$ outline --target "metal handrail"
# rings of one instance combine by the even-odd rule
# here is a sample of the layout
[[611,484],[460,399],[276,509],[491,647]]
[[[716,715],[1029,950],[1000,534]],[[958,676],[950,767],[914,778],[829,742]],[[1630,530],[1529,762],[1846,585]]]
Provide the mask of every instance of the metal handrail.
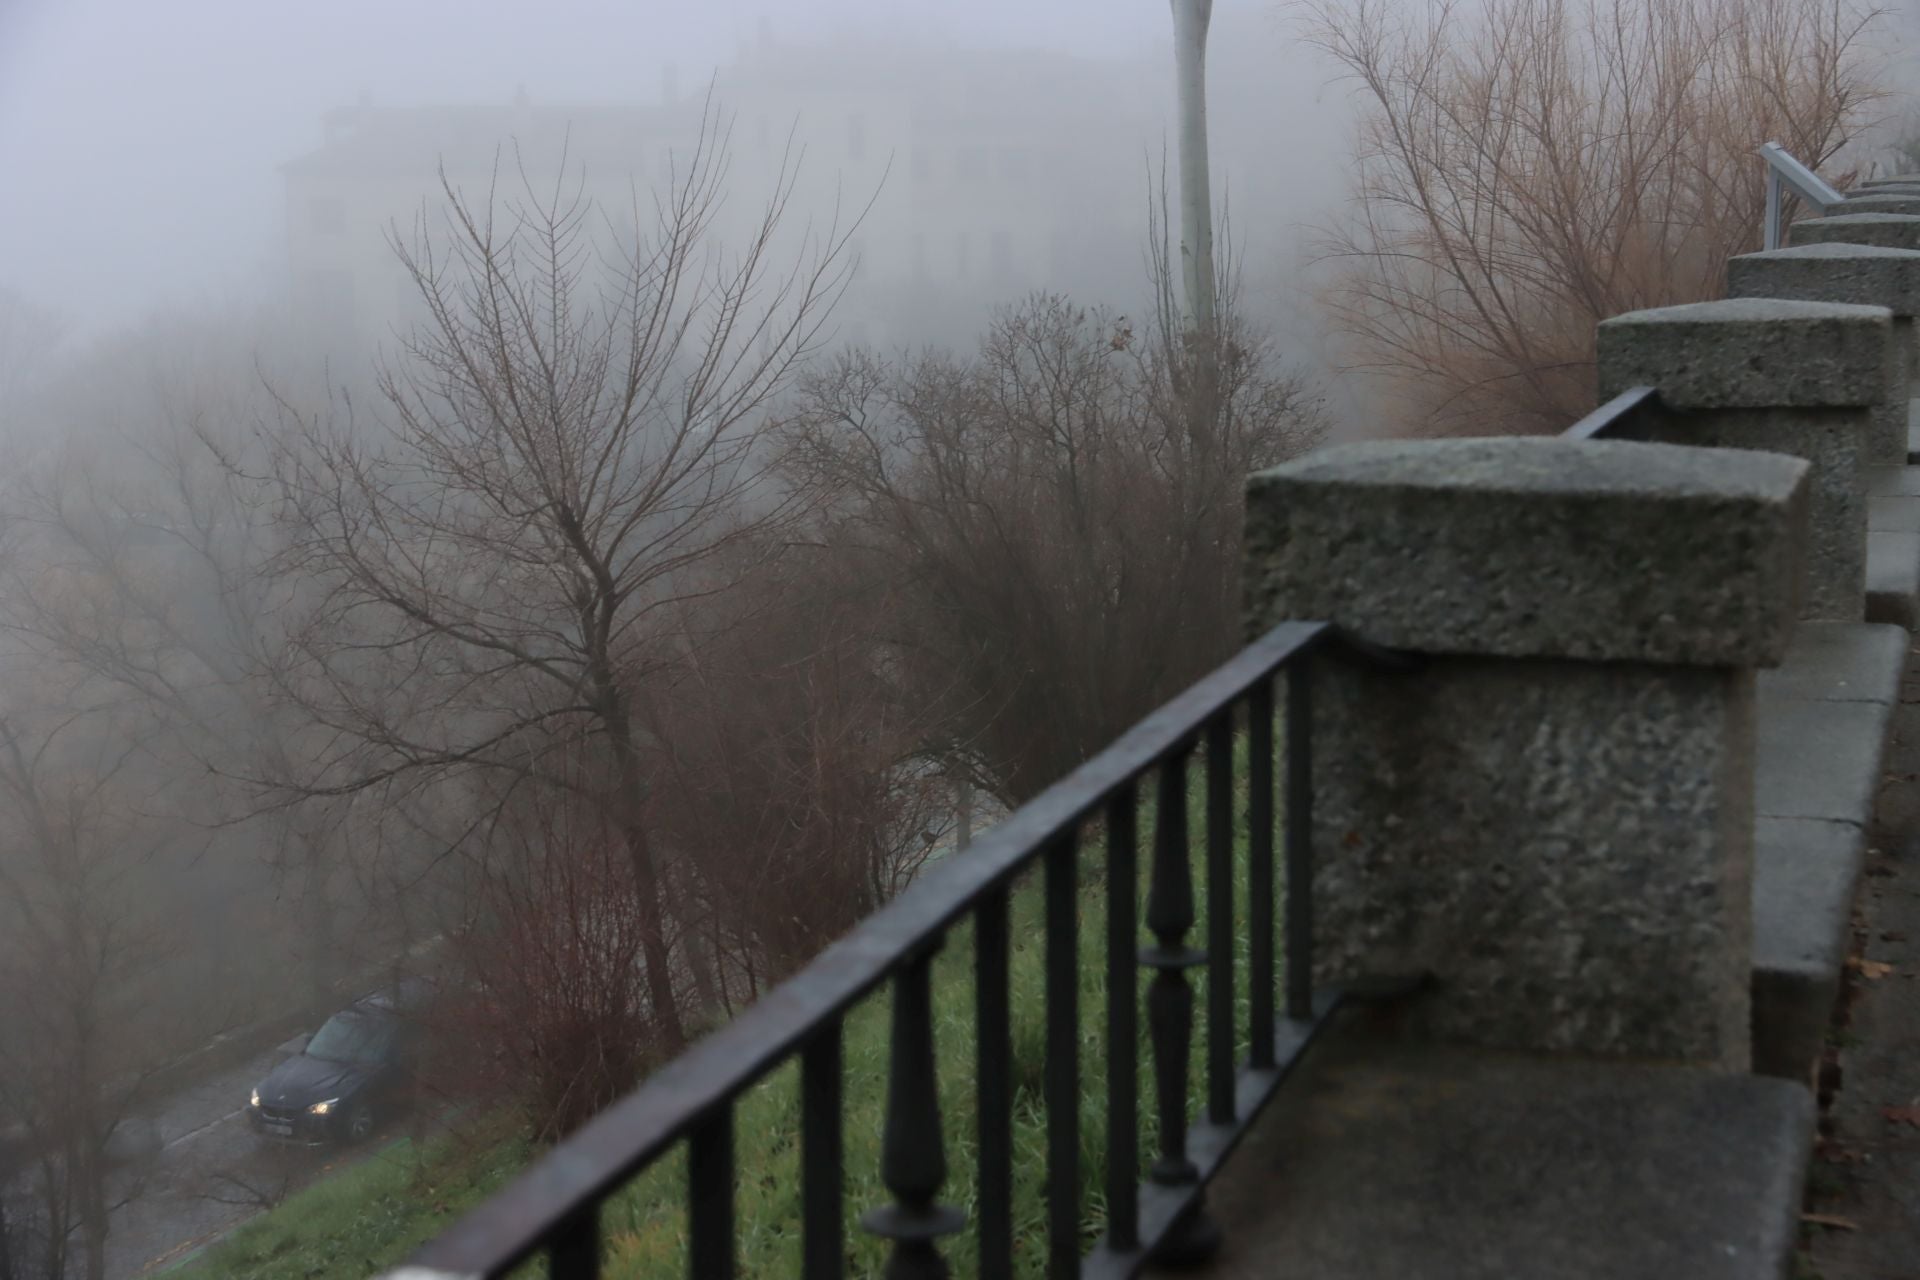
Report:
[[[855,1004],[886,982],[892,985],[890,1064],[880,1172],[895,1201],[867,1212],[862,1228],[894,1242],[888,1275],[944,1275],[935,1242],[961,1228],[965,1216],[937,1200],[945,1177],[931,1008],[931,960],[949,930],[969,917],[974,922],[980,1275],[1011,1274],[1013,1244],[1009,910],[1014,879],[1035,866],[1043,870],[1047,1255],[1050,1273],[1130,1277],[1154,1257],[1176,1256],[1218,1238],[1200,1214],[1204,1188],[1307,1046],[1346,1001],[1389,998],[1416,988],[1417,979],[1316,992],[1312,980],[1310,656],[1329,650],[1370,665],[1411,670],[1419,659],[1356,641],[1325,622],[1282,622],[973,843],[965,854],[944,860],[755,1004],[677,1057],[433,1241],[390,1277],[499,1277],[544,1250],[555,1280],[600,1275],[599,1205],[684,1140],[688,1145],[689,1273],[704,1278],[735,1274],[733,1106],[747,1090],[789,1059],[800,1059],[802,1277],[837,1279],[844,1274],[842,1023]],[[1106,850],[1107,1232],[1080,1257],[1077,852],[1083,827],[1104,818]],[[1233,908],[1234,757],[1239,718],[1246,724],[1249,1059],[1235,1064]],[[1138,973],[1151,971],[1147,1039],[1155,1071],[1159,1149],[1148,1180],[1139,1179]],[[1283,864],[1285,874],[1284,999],[1276,1008],[1275,903],[1275,694],[1285,682]],[[1197,948],[1187,794],[1195,751],[1203,756],[1208,921]],[[1195,1004],[1188,970],[1207,968],[1204,1069],[1207,1102],[1196,1117],[1185,1113]],[[1136,903],[1138,806],[1142,782],[1155,788],[1155,819],[1144,921]],[[1138,946],[1142,922],[1155,941]]]
[[1619,394],[1582,418],[1562,433],[1561,438],[1572,440],[1587,440],[1609,436],[1640,414],[1658,406],[1658,390],[1650,386],[1636,386]]
[[1781,247],[1781,207],[1783,186],[1790,187],[1799,198],[1825,213],[1830,209],[1844,203],[1845,196],[1775,142],[1766,142],[1758,150],[1767,166],[1766,207],[1764,237],[1764,249],[1771,250]]

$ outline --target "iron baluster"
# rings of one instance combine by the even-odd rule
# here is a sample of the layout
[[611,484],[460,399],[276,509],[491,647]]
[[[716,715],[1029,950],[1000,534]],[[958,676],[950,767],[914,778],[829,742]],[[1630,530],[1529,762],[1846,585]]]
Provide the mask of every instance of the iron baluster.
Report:
[[1009,898],[1004,885],[982,898],[975,915],[977,1101],[978,1105],[978,1237],[981,1276],[1012,1274],[1012,1186],[1011,1045],[1009,995]]
[[1271,679],[1263,679],[1252,688],[1249,699],[1249,840],[1248,844],[1249,922],[1250,1065],[1257,1069],[1271,1069],[1275,1064],[1274,865],[1273,861],[1274,785],[1273,687]]
[[1233,1048],[1235,1039],[1233,979],[1234,947],[1232,840],[1232,781],[1233,729],[1231,711],[1224,711],[1209,721],[1206,732],[1207,956],[1207,1039],[1206,1043],[1207,1107],[1210,1124],[1229,1126],[1235,1117]]
[[1048,1273],[1054,1277],[1074,1277],[1079,1273],[1079,1151],[1078,988],[1076,842],[1071,832],[1051,842],[1045,855],[1045,944],[1046,1053],[1044,1075],[1047,1128]]
[[553,1280],[597,1280],[600,1274],[600,1260],[597,1206],[592,1206],[566,1219],[552,1235],[548,1248],[549,1274]]
[[1287,667],[1286,736],[1287,785],[1285,865],[1286,877],[1286,1017],[1298,1021],[1309,1020],[1313,1013],[1313,960],[1311,723],[1310,666],[1304,658]]
[[1129,781],[1114,791],[1107,804],[1107,1049],[1108,1069],[1106,1194],[1109,1238],[1117,1249],[1128,1250],[1138,1246],[1138,1184],[1139,1170],[1138,1105],[1137,852],[1137,788]]
[[689,1137],[688,1172],[691,1274],[703,1280],[729,1280],[735,1273],[733,1106],[728,1102],[695,1125]]
[[801,1058],[801,1099],[803,1280],[840,1280],[845,1271],[845,1246],[843,1220],[844,1180],[843,1057],[841,1022],[835,1019],[804,1047]]
[[[1206,962],[1204,954],[1184,944],[1195,917],[1186,798],[1188,763],[1194,743],[1189,739],[1176,745],[1160,762],[1154,846],[1146,922],[1157,941],[1141,951],[1141,962],[1155,971],[1148,993],[1149,1036],[1155,1070],[1160,1152],[1150,1170],[1151,1179],[1166,1186],[1188,1185],[1198,1181],[1198,1169],[1187,1151],[1188,1120],[1186,1110],[1189,1053],[1192,1041],[1194,998],[1185,970]],[[1185,1222],[1165,1239],[1156,1255],[1167,1261],[1196,1261],[1212,1252],[1219,1235],[1196,1201]]]
[[881,1162],[882,1179],[894,1197],[894,1203],[869,1210],[861,1220],[866,1230],[894,1242],[883,1274],[889,1280],[944,1280],[951,1272],[935,1241],[962,1229],[965,1216],[955,1208],[934,1200],[948,1173],[939,1113],[931,993],[931,966],[936,942],[904,960],[894,972],[889,1077]]

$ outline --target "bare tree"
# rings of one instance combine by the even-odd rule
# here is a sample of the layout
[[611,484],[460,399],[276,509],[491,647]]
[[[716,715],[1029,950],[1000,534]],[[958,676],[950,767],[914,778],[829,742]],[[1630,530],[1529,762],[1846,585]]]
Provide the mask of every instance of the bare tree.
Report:
[[[1052,782],[1238,646],[1238,530],[1245,475],[1311,445],[1322,427],[1317,401],[1225,307],[1217,343],[1189,343],[1174,294],[1176,270],[1162,238],[1154,251],[1157,314],[1137,330],[1127,319],[1043,295],[1001,312],[968,361],[941,354],[889,361],[871,353],[851,353],[810,378],[791,441],[791,465],[807,483],[833,496],[817,534],[894,593],[892,617],[879,635],[914,702],[936,708],[945,733],[928,747],[1004,802],[1019,802]],[[1216,390],[1207,413],[1197,413],[1191,392],[1201,370]]]
[[947,833],[948,787],[923,745],[938,732],[935,702],[922,703],[892,668],[885,646],[874,643],[896,612],[891,592],[865,578],[861,561],[826,548],[789,548],[784,554],[750,553],[766,566],[727,594],[688,602],[675,612],[683,659],[670,678],[651,682],[642,703],[652,770],[670,782],[655,793],[655,823],[677,852],[691,948],[712,960],[716,996],[724,1007],[754,998],[903,888]]
[[48,362],[61,345],[68,329],[66,320],[56,310],[36,304],[15,291],[0,286],[0,427],[9,427],[21,421],[23,403],[48,374]]
[[461,780],[489,798],[475,822],[484,823],[525,786],[564,790],[605,813],[629,863],[655,1032],[669,1048],[684,1038],[661,849],[646,820],[650,778],[633,704],[638,690],[676,657],[658,631],[674,602],[724,590],[737,563],[720,553],[770,536],[800,508],[770,472],[762,445],[771,407],[814,346],[845,279],[846,228],[827,227],[785,258],[780,234],[795,176],[790,163],[731,253],[715,242],[727,179],[726,131],[710,109],[678,181],[654,200],[654,231],[608,255],[594,252],[596,208],[577,183],[538,190],[522,165],[517,197],[466,194],[444,174],[445,226],[423,217],[410,241],[394,240],[428,317],[382,365],[376,424],[357,423],[349,403],[338,416],[282,415],[273,490],[290,542],[277,568],[315,586],[319,601],[298,636],[284,690],[329,731],[311,796],[428,787]]
[[73,1275],[72,1240],[81,1241],[79,1274],[101,1280],[110,1225],[109,1141],[147,1077],[173,1046],[156,1017],[169,1003],[153,989],[152,975],[166,940],[161,921],[137,890],[133,874],[146,850],[124,795],[138,745],[72,714],[10,714],[0,718],[0,792],[7,817],[0,834],[0,1018],[8,1029],[0,1044],[0,1112],[24,1119],[20,1148],[28,1153],[41,1210],[41,1256],[26,1261],[32,1275]]
[[[301,790],[310,721],[280,693],[272,673],[299,605],[300,584],[271,571],[278,525],[234,479],[234,466],[247,460],[245,432],[258,410],[256,368],[244,342],[225,326],[173,325],[167,335],[141,334],[106,344],[77,366],[70,381],[81,384],[49,396],[47,407],[67,436],[15,472],[9,506],[26,550],[10,565],[0,622],[47,669],[74,681],[76,696],[140,719],[144,742],[194,782],[172,790],[166,810],[241,841],[296,890],[310,996],[317,1009],[329,1001],[341,961],[334,921],[343,804],[284,804]],[[252,786],[222,785],[243,776]]]
[[1593,404],[1594,325],[1616,312],[1720,297],[1726,257],[1759,247],[1764,196],[1757,144],[1773,139],[1816,168],[1842,152],[1874,94],[1863,77],[1863,38],[1872,17],[1849,0],[1496,0],[1468,7],[1449,0],[1321,0],[1308,6],[1310,35],[1358,81],[1363,107],[1354,216],[1328,243],[1337,274],[1327,299],[1332,319],[1353,341],[1358,366],[1385,375],[1405,401],[1402,430],[1476,434],[1557,430]]

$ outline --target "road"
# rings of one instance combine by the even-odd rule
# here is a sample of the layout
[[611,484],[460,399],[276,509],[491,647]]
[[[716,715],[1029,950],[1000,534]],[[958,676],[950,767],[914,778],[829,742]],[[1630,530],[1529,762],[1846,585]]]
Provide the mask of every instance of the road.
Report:
[[242,1113],[250,1090],[285,1053],[276,1048],[179,1091],[136,1118],[130,1129],[143,1150],[117,1173],[111,1195],[119,1207],[113,1212],[106,1252],[106,1280],[128,1280],[155,1272],[262,1211],[264,1198],[277,1199],[388,1145],[382,1136],[356,1149],[313,1149],[283,1146],[259,1140],[246,1126]]

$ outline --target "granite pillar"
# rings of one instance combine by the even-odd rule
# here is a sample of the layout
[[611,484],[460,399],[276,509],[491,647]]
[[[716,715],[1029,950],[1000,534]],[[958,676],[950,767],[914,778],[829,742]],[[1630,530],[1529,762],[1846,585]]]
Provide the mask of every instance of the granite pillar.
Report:
[[1409,1016],[1430,1036],[1474,1045],[1698,1062],[1736,1071],[1748,1068],[1754,740],[1753,668],[1779,662],[1794,626],[1808,492],[1806,462],[1770,453],[1534,438],[1369,443],[1330,448],[1249,479],[1245,571],[1250,629],[1292,618],[1328,619],[1369,642],[1428,655],[1413,671],[1391,671],[1338,655],[1316,660],[1312,707],[1316,976],[1335,983],[1370,974],[1428,970],[1438,981]]
[[1867,458],[1869,465],[1904,465],[1908,450],[1908,421],[1915,350],[1915,316],[1920,313],[1920,251],[1838,242],[1819,243],[1733,257],[1728,264],[1728,296],[1858,304],[1887,307],[1893,317],[1887,392],[1875,412],[1875,424]]
[[1878,410],[1885,405],[1891,360],[1891,314],[1885,307],[1745,298],[1633,312],[1606,320],[1598,328],[1598,390],[1602,401],[1628,388],[1647,384],[1659,390],[1658,407],[1621,425],[1628,438],[1792,454],[1811,463],[1805,617],[1859,622],[1864,617],[1867,515],[1866,475]]

